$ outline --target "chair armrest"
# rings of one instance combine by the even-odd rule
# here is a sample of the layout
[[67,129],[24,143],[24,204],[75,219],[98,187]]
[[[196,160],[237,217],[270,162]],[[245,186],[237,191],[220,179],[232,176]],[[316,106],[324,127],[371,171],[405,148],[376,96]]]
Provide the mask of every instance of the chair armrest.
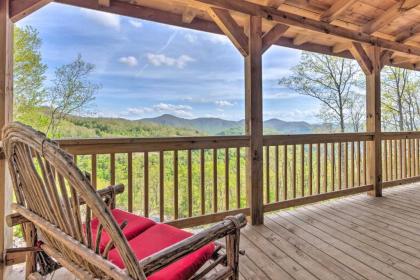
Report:
[[158,252],[142,260],[139,263],[147,276],[160,269],[197,250],[211,242],[232,234],[236,234],[239,229],[243,227],[248,223],[244,214],[238,214],[238,215],[229,217],[213,226],[177,243]]
[[[111,194],[115,194],[116,195],[124,192],[124,188],[125,188],[123,184],[120,184],[116,185],[112,185],[105,188],[97,191],[97,193],[100,197],[104,197]],[[6,216],[6,222],[9,227],[11,227],[25,223],[30,222],[29,220],[28,220],[20,214],[18,213],[13,213]],[[85,202],[81,197],[80,200],[80,205],[83,205]]]

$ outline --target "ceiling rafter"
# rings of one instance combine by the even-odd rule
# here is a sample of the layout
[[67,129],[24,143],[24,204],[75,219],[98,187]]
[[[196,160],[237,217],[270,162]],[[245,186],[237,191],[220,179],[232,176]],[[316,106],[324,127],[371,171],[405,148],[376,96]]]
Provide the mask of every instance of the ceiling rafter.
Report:
[[248,39],[247,35],[244,32],[243,28],[239,26],[228,10],[217,8],[212,7],[207,10],[210,16],[217,25],[223,32],[232,42],[235,46],[240,52],[244,56],[248,56],[249,52]]
[[[21,19],[34,12],[43,7],[53,1],[51,0],[10,0],[10,17],[12,21],[12,22],[16,22]],[[9,1],[7,0],[2,0],[5,1]]]
[[285,1],[286,0],[265,0],[265,5],[270,7],[278,9]]
[[98,3],[100,6],[109,7],[111,6],[111,0],[98,0]]
[[293,44],[297,46],[299,46],[310,41],[311,41],[311,36],[308,34],[298,34],[298,36],[297,34],[293,40]]
[[402,1],[399,1],[392,6],[388,9],[381,15],[377,18],[371,21],[364,26],[363,25],[362,31],[368,34],[371,34],[377,31],[397,18],[407,12],[415,8],[420,4],[420,0],[406,0]]
[[373,70],[373,64],[365,50],[361,44],[356,42],[353,42],[349,50],[351,50],[350,51],[354,58],[359,64],[364,73],[367,75],[371,74]]
[[262,54],[266,51],[281,38],[284,34],[289,28],[287,25],[280,24],[276,24],[267,32],[263,35],[262,40]]
[[396,37],[395,41],[399,42],[404,43],[411,39],[411,38],[420,34],[420,23],[419,23],[407,28],[408,29],[404,31],[399,33]]
[[182,21],[185,23],[189,24],[194,20],[197,15],[197,10],[191,7],[187,7],[183,13],[182,16]]
[[350,7],[358,0],[337,0],[339,1],[335,1],[333,5],[320,16],[321,20],[329,23],[333,21],[339,17]]
[[420,48],[418,47],[410,46],[390,40],[381,38],[362,32],[356,32],[353,30],[317,20],[301,16],[291,13],[283,11],[253,3],[240,0],[184,0],[188,2],[195,2],[204,3],[213,7],[218,7],[250,15],[262,17],[270,21],[281,23],[295,27],[302,28],[324,34],[332,35],[346,39],[351,41],[373,45],[383,48],[401,52],[420,56]]

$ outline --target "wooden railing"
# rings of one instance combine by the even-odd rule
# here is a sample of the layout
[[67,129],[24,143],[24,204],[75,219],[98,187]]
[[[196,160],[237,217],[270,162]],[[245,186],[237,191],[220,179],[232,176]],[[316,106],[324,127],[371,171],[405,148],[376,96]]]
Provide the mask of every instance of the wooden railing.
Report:
[[420,180],[420,172],[419,168],[420,156],[420,132],[387,132],[382,134],[382,164],[384,187],[388,187],[412,182]]
[[[126,184],[126,192],[117,199],[118,207],[164,222],[170,223],[180,227],[190,227],[217,221],[228,215],[239,213],[249,214],[246,192],[246,153],[249,142],[248,136],[222,136],[216,137],[142,138],[59,140],[60,145],[74,156],[80,168],[92,174],[93,185],[100,189],[110,184],[121,183]],[[263,183],[265,212],[372,190],[373,186],[369,183],[367,151],[374,135],[370,133],[345,133],[339,134],[284,135],[264,136]],[[420,133],[382,133],[382,162],[384,187],[420,180],[419,168],[420,160]]]
[[368,133],[347,133],[343,134],[290,135],[264,136],[264,172],[265,212],[295,206],[326,199],[370,190],[373,186],[368,184],[367,173],[367,143],[373,140],[373,135]]
[[81,169],[91,173],[93,187],[101,188],[109,184],[123,183],[127,186],[125,194],[119,196],[117,202],[119,207],[164,222],[174,224],[179,227],[189,227],[218,221],[227,215],[242,213],[248,214],[245,185],[245,149],[248,145],[249,141],[248,137],[197,137],[126,139],[97,139],[59,140],[60,146],[75,156],[76,161]]

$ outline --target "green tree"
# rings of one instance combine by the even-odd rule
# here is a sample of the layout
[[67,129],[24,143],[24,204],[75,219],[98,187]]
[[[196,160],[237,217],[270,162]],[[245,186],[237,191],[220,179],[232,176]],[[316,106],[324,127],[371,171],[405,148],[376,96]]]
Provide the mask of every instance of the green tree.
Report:
[[[352,113],[351,109],[357,89],[359,81],[359,75],[360,71],[358,65],[352,60],[335,57],[326,55],[307,52],[303,52],[299,63],[291,69],[293,74],[280,80],[279,84],[287,87],[302,95],[310,96],[320,101],[322,105],[320,116],[325,122],[331,122],[335,124],[339,127],[341,132],[345,132],[346,124]],[[360,120],[359,116],[351,119],[353,120]]]
[[100,87],[100,85],[93,83],[88,79],[95,67],[94,65],[83,60],[80,54],[73,62],[64,65],[56,69],[52,87],[48,91],[49,106],[51,111],[50,116],[50,122],[47,130],[52,136],[56,136],[58,126],[65,116],[69,115],[76,112],[80,112],[86,108],[94,99],[94,95]]
[[42,63],[42,58],[40,50],[42,41],[37,30],[29,26],[23,28],[15,27],[14,32],[14,114],[15,120],[27,123],[40,130],[45,130],[49,118],[38,109],[44,104],[46,99],[46,92],[44,88],[44,82],[46,78],[45,74],[47,66]]

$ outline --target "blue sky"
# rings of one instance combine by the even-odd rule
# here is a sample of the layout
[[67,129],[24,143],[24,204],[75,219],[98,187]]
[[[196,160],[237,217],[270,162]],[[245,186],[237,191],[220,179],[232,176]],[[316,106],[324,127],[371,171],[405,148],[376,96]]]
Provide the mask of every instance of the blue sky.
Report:
[[[99,116],[118,117],[133,119],[158,116],[167,113],[187,118],[206,117],[217,117],[233,120],[244,119],[244,99],[243,58],[226,37],[187,29],[57,4],[50,4],[18,23],[19,26],[30,25],[37,28],[43,41],[41,50],[44,62],[48,65],[48,80],[52,77],[55,68],[71,61],[80,53],[85,60],[97,66],[91,78],[102,86],[90,111]],[[299,61],[300,51],[279,47],[273,47],[263,56],[264,68],[264,119],[277,118],[290,121],[294,120],[319,121],[316,117],[320,104],[310,97],[300,96],[278,85],[277,81],[289,72],[289,68]]]

